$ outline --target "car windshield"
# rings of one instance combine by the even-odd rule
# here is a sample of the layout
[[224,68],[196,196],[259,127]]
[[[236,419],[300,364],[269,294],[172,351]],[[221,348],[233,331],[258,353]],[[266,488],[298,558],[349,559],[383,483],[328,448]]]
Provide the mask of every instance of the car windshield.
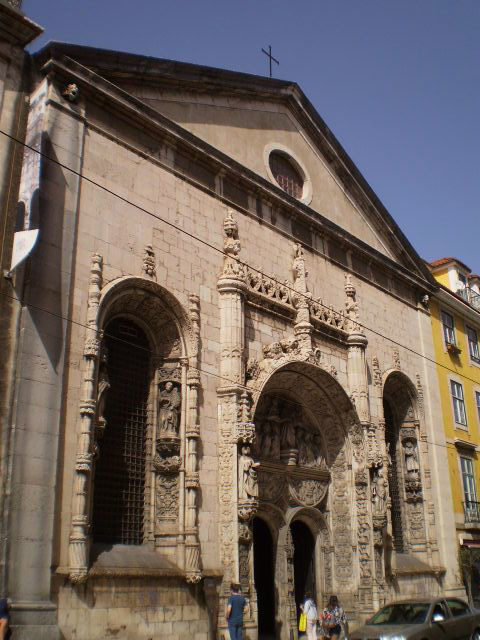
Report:
[[417,624],[421,624],[425,622],[430,605],[427,603],[404,603],[402,604],[395,604],[384,607],[369,620],[367,624],[374,625]]

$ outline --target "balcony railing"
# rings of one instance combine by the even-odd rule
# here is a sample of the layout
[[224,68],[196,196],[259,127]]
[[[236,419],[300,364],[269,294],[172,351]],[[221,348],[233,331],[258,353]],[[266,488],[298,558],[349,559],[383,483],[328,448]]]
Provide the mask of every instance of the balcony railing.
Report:
[[467,501],[463,503],[464,511],[465,524],[480,524],[480,503],[472,501]]
[[480,311],[480,294],[475,291],[469,287],[465,287],[463,288],[457,289],[456,293],[473,306],[476,310]]

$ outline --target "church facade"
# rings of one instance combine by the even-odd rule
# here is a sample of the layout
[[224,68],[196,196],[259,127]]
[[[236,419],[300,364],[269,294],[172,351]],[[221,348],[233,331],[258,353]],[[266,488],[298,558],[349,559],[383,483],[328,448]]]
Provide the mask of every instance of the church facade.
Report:
[[[7,581],[18,637],[71,638],[227,638],[224,612],[231,581],[240,583],[252,606],[245,629],[248,638],[296,638],[299,603],[310,590],[321,607],[330,594],[337,594],[354,623],[392,597],[461,591],[454,548],[455,530],[448,483],[442,483],[448,468],[428,304],[436,285],[425,265],[296,84],[215,69],[53,43],[34,56],[35,130],[41,129],[41,167],[34,186],[40,190],[40,239],[25,264],[16,271],[14,286],[23,303],[16,374],[9,475]],[[25,212],[33,190],[23,183]]]

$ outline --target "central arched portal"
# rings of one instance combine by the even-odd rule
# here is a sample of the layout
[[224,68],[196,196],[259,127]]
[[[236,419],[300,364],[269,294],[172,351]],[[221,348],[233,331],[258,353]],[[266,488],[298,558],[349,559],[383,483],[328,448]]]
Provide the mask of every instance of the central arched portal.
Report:
[[268,526],[261,518],[254,518],[253,523],[254,578],[257,597],[258,619],[258,637],[263,639],[271,638],[275,638],[275,600],[274,571],[273,540]]
[[[261,392],[255,399],[255,439],[252,446],[252,456],[257,463],[259,515],[253,522],[253,570],[258,609],[258,638],[276,637],[285,640],[296,636],[299,608],[308,591],[320,602],[336,587],[352,592],[353,537],[349,497],[353,483],[351,472],[352,451],[349,439],[349,430],[358,423],[358,417],[349,398],[337,380],[319,366],[303,362],[291,362],[276,370],[264,384]],[[335,574],[332,569],[332,549],[335,554]]]
[[309,593],[316,599],[315,553],[315,541],[308,527],[301,521],[298,520],[291,523],[291,530],[293,545],[294,584],[295,594],[295,602],[298,616],[300,612],[300,605],[304,602],[306,594]]

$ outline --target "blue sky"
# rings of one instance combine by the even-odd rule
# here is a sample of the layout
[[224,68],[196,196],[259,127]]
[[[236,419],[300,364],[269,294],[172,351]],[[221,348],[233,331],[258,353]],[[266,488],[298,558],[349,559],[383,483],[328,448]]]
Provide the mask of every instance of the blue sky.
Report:
[[465,262],[475,272],[480,272],[480,211],[479,198],[480,176],[478,153],[480,146],[480,0],[246,0],[234,2],[230,0],[142,0],[135,2],[124,0],[23,0],[24,13],[44,27],[46,33],[30,47],[34,51],[51,39],[180,60],[257,74],[268,74],[267,60],[259,49],[270,45],[281,66],[274,69],[274,76],[298,82],[421,256],[428,260],[453,255]]

